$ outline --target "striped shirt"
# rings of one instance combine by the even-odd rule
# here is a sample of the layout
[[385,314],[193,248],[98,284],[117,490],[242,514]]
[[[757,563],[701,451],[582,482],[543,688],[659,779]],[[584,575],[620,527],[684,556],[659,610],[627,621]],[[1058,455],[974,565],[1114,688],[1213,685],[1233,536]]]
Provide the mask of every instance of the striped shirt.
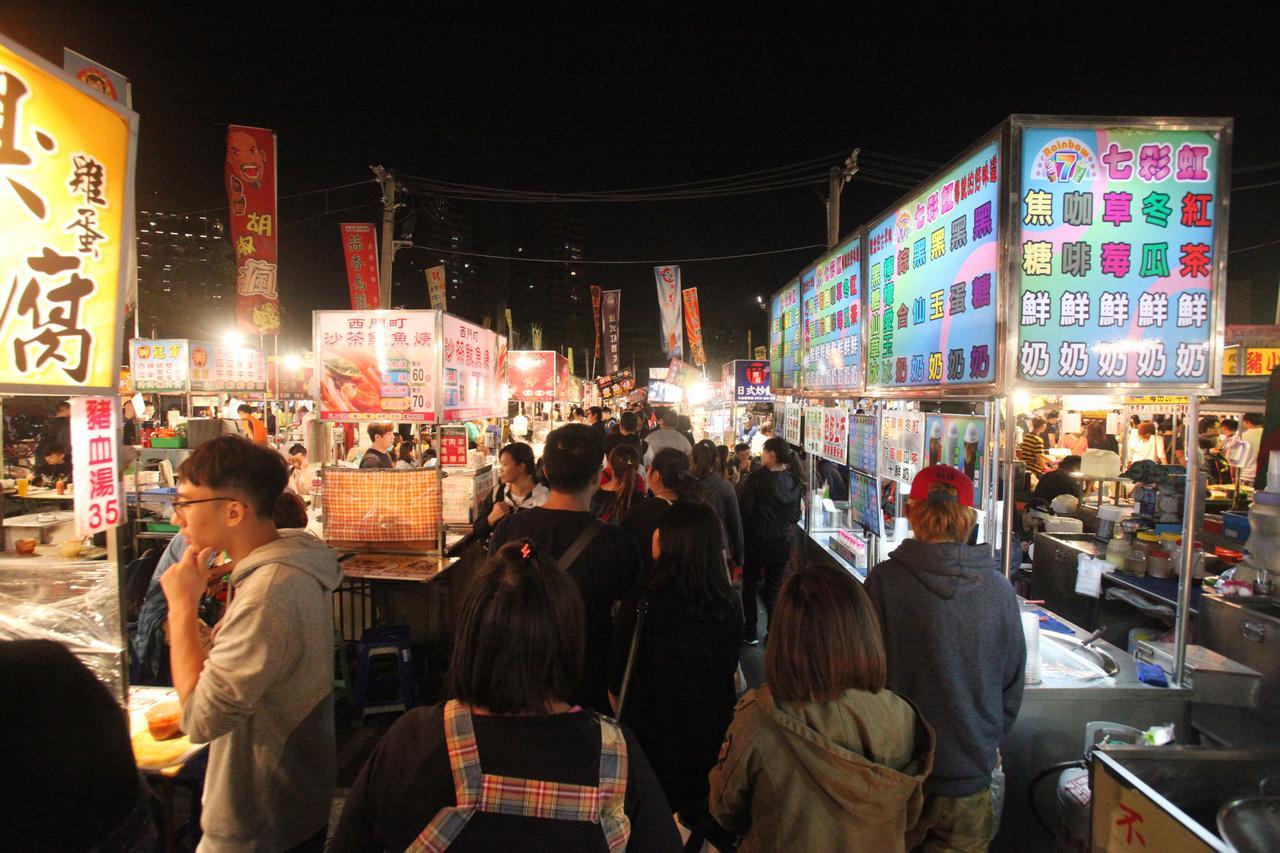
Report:
[[1029,472],[1038,475],[1042,474],[1045,469],[1044,456],[1046,448],[1043,436],[1029,432],[1024,435],[1018,454]]

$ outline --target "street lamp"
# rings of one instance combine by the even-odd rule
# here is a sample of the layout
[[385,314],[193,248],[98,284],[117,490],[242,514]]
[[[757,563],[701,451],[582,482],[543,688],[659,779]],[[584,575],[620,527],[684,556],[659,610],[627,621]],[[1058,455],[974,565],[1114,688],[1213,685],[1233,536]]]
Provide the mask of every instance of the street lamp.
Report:
[[242,348],[245,342],[245,338],[241,333],[234,331],[230,331],[224,334],[223,339],[224,343],[230,347],[235,348]]

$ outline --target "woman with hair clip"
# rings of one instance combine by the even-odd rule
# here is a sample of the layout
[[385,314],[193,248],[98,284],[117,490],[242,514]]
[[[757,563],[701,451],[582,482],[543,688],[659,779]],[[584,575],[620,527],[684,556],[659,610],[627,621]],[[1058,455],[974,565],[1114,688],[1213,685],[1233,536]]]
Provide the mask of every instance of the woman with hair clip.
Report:
[[[622,600],[617,616],[609,661],[609,689],[615,710],[633,638],[638,646],[623,717],[650,761],[671,806],[686,826],[694,828],[706,818],[707,778],[732,715],[736,697],[734,681],[742,626],[740,607],[732,591],[719,536],[719,522],[712,507],[692,501],[676,501],[664,513],[649,549],[655,562],[649,577]],[[646,614],[638,638],[635,633],[640,610]]]
[[571,704],[584,664],[584,613],[582,599],[574,579],[526,538],[506,544],[482,565],[464,595],[445,684],[445,703],[409,710],[387,731],[362,769],[346,799],[330,851],[431,850],[484,851],[503,850],[540,851],[679,850],[679,839],[665,799],[638,740],[612,719]]
[[699,480],[690,470],[689,456],[677,448],[667,448],[657,452],[648,468],[648,478],[649,496],[632,507],[622,525],[634,538],[640,551],[646,577],[653,567],[652,542],[653,535],[667,509],[679,500],[698,501],[702,499],[702,490]]
[[711,440],[703,440],[694,445],[692,457],[692,471],[699,481],[702,489],[704,501],[715,511],[721,522],[729,549],[729,558],[733,566],[742,566],[744,547],[742,523],[737,496],[733,486],[721,476],[722,464],[718,450]]
[[594,494],[591,501],[591,510],[604,522],[621,523],[632,507],[643,494],[643,480],[639,477],[641,453],[633,444],[617,444],[608,455],[609,478]]
[[802,511],[803,484],[795,464],[795,455],[785,439],[775,436],[765,441],[761,456],[762,468],[749,476],[740,498],[741,519],[746,534],[743,581],[744,643],[757,646],[757,591],[763,574],[764,587],[761,594],[767,614],[771,614],[784,578]]
[[987,545],[966,545],[975,522],[973,483],[960,471],[941,464],[922,469],[913,479],[905,513],[913,531],[888,558],[870,571],[865,587],[877,613],[885,643],[888,687],[914,703],[938,734],[933,771],[924,785],[924,808],[916,828],[908,833],[907,848],[985,851],[995,833],[991,783],[1000,745],[1015,721],[1022,701],[1026,653],[1018,604],[1013,589],[994,563]]

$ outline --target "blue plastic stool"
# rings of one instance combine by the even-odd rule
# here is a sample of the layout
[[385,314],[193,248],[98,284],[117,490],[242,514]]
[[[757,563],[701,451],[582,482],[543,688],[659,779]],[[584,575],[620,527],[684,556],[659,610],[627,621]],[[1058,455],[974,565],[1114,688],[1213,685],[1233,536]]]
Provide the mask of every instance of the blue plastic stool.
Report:
[[367,715],[408,710],[414,706],[410,629],[406,626],[366,628],[357,646],[355,689],[352,701],[353,709],[363,717]]

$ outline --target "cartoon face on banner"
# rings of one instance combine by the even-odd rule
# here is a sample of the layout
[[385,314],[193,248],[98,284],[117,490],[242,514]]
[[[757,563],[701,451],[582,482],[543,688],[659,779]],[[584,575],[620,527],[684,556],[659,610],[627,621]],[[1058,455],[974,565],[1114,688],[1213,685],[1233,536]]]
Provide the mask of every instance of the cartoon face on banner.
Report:
[[266,172],[266,153],[262,151],[253,135],[244,130],[233,130],[228,134],[227,145],[227,162],[233,182],[238,181],[254,188],[261,188]]

